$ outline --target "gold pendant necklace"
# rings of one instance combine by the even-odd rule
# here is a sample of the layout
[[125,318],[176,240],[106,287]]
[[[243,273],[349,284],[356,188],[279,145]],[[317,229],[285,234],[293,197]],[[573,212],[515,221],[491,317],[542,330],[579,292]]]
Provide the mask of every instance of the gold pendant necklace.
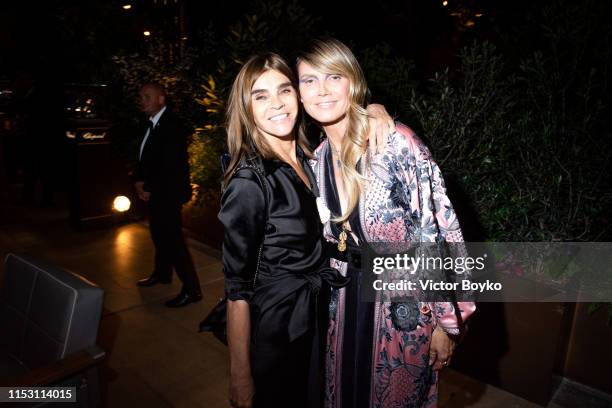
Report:
[[[348,237],[347,230],[348,232],[348,222],[344,221],[342,224],[342,229],[339,235],[338,243],[337,248],[339,252],[343,252],[346,250],[347,246],[346,242]],[[332,155],[332,161],[336,164],[338,169],[342,169],[342,162],[340,158],[340,154],[338,150],[337,151],[331,142],[332,141],[328,141],[329,145],[331,149]]]
[[347,227],[347,221],[344,221],[342,225],[342,230],[339,235],[338,247],[337,247],[339,252],[343,252],[345,251],[347,246],[346,244],[347,236],[348,238],[347,232],[348,228]]

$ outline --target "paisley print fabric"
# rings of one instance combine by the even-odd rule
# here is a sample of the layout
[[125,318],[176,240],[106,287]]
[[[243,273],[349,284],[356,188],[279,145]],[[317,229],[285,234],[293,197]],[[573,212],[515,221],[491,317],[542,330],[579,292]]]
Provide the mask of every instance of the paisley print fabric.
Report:
[[[443,178],[427,147],[407,126],[398,123],[394,134],[390,136],[384,152],[361,160],[361,172],[368,182],[359,202],[359,216],[363,232],[368,242],[414,243],[425,242],[464,242],[457,217],[447,196]],[[370,401],[369,406],[375,408],[437,407],[437,374],[428,364],[432,332],[437,325],[450,334],[459,334],[465,321],[476,309],[472,302],[451,303],[447,302],[416,302],[393,303],[380,300],[375,303]],[[341,369],[343,336],[352,334],[344,332],[343,321],[345,298],[345,289],[333,290],[329,311],[330,321],[327,334],[325,406],[329,408],[343,408],[340,389],[342,374]],[[321,197],[325,197],[325,166],[322,162],[329,148],[328,142],[324,140],[315,151],[315,158],[310,161],[318,183]],[[332,232],[330,220],[323,226],[327,241],[338,242]],[[331,265],[345,275],[347,268],[345,263],[332,258]]]

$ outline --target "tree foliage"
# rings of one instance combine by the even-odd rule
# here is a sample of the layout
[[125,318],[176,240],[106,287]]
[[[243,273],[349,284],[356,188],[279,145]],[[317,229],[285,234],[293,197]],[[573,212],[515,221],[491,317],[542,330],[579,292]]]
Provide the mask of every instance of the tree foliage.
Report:
[[[167,88],[175,109],[194,128],[190,151],[191,177],[193,183],[198,186],[198,200],[216,200],[218,196],[221,176],[219,158],[225,146],[225,104],[233,81],[242,64],[252,55],[263,52],[274,51],[288,57],[312,37],[317,20],[307,14],[297,1],[286,2],[275,0],[255,2],[251,12],[240,18],[230,26],[226,35],[218,40],[211,25],[201,34],[198,43],[185,49],[183,57],[176,62],[168,61],[166,47],[161,41],[151,41],[145,53],[118,55],[113,58],[122,84],[127,103],[123,115],[126,119],[138,117],[137,106],[137,94],[142,84],[152,81],[159,82]],[[133,142],[131,150],[135,149]]]
[[[523,39],[524,51],[519,61],[492,41],[476,41],[459,51],[460,65],[453,69],[441,70],[425,84],[415,79],[413,63],[384,43],[365,49],[354,48],[366,73],[374,101],[382,102],[424,138],[448,179],[454,180],[465,194],[484,231],[484,239],[514,241],[596,240],[609,238],[610,185],[607,176],[610,169],[610,131],[605,118],[610,114],[610,87],[607,80],[610,67],[610,34],[602,23],[605,14],[592,2],[575,5],[558,0],[540,10],[534,17],[537,40]],[[276,51],[291,61],[298,50],[317,33],[317,20],[309,16],[296,1],[285,3],[276,1],[255,3],[251,12],[240,18],[219,39],[209,28],[197,46],[187,50],[179,63],[170,64],[164,59],[163,44],[152,42],[146,55],[118,56],[114,60],[129,100],[144,81],[155,80],[168,86],[175,104],[195,130],[190,149],[192,181],[200,187],[200,198],[216,199],[221,176],[218,157],[225,145],[225,106],[232,80],[248,56],[265,51]]]
[[[388,100],[398,104],[401,117],[426,140],[447,178],[457,181],[482,225],[485,239],[507,241],[581,241],[606,239],[610,237],[609,217],[612,200],[609,181],[611,147],[610,132],[606,119],[610,112],[610,87],[607,80],[610,64],[610,35],[598,14],[604,14],[590,3],[571,5],[559,0],[543,8],[534,17],[539,39],[518,63],[501,52],[491,42],[477,41],[459,51],[460,66],[452,72],[447,69],[437,72],[425,87],[412,87],[406,99],[406,90],[394,83],[396,76],[409,80],[409,70],[396,62],[398,69],[395,73],[370,82],[384,89]],[[369,71],[382,75],[381,69]]]

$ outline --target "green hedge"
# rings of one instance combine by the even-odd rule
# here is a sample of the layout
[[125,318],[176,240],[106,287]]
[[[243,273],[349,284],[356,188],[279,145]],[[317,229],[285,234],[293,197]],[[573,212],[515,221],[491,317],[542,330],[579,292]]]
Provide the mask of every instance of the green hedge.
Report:
[[[608,175],[610,171],[610,131],[606,125],[610,88],[607,81],[610,59],[609,34],[595,24],[597,10],[584,4],[575,6],[558,1],[540,10],[536,17],[537,39],[518,59],[504,54],[491,42],[477,41],[460,50],[458,66],[438,72],[426,83],[415,78],[413,63],[384,43],[364,49],[355,48],[368,78],[374,101],[384,101],[402,121],[415,129],[426,141],[447,178],[455,180],[464,192],[484,231],[484,239],[506,241],[575,241],[610,239],[609,214],[611,196]],[[194,130],[191,152],[192,181],[199,186],[199,200],[218,199],[220,173],[218,157],[224,146],[225,134],[223,127],[225,101],[234,76],[246,58],[256,52],[276,51],[292,60],[294,52],[318,32],[318,20],[311,17],[295,2],[257,2],[252,11],[231,26],[226,37],[219,40],[209,30],[196,48],[187,49],[178,65],[165,62],[163,43],[151,43],[147,55],[121,55],[114,58],[128,100],[133,99],[143,81],[156,80],[168,86],[175,104]]]

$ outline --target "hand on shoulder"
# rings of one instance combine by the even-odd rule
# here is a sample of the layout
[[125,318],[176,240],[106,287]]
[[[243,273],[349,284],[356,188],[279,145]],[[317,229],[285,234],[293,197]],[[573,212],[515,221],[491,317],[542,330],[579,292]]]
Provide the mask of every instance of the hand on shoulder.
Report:
[[394,151],[399,152],[407,148],[417,157],[421,159],[427,160],[431,158],[431,155],[429,149],[410,127],[400,122],[396,122],[396,132],[391,135],[389,144],[393,149]]

